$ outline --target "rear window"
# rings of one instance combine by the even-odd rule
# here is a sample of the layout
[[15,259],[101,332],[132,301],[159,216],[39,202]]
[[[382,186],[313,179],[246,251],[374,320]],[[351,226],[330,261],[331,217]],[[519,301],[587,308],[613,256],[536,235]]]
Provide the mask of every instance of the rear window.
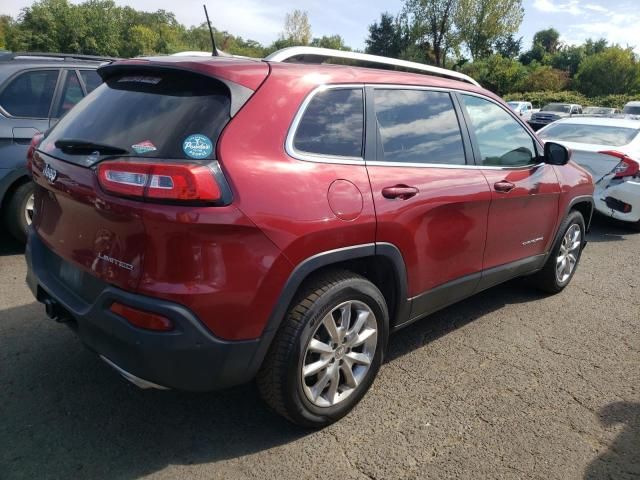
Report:
[[364,126],[364,107],[363,92],[361,88],[338,88],[319,92],[312,99],[305,111],[296,130],[293,143],[296,150],[317,155],[322,155],[352,157],[362,157],[362,150]]
[[610,126],[564,123],[553,123],[538,134],[542,139],[548,139],[561,140],[570,142],[583,143],[612,146],[622,146],[629,143],[640,133],[640,129]]
[[119,157],[126,156],[172,159],[199,159],[214,158],[216,141],[230,117],[230,97],[226,86],[211,78],[186,72],[128,73],[113,77],[97,88],[68,113],[47,136],[40,149],[52,155],[79,164],[88,166],[98,161],[100,155],[94,155],[94,151],[107,155],[117,151]]

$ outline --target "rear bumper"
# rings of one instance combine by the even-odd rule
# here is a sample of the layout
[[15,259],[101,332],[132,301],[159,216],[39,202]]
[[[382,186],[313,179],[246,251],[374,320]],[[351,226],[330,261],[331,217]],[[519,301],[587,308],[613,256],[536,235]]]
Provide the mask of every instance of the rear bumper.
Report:
[[[635,223],[640,221],[640,179],[632,179],[614,184],[598,185],[594,193],[595,208],[599,212],[604,215],[623,221]],[[627,213],[615,207],[617,203],[630,205],[631,210]],[[607,197],[615,201],[607,204]]]
[[[67,285],[47,268],[47,256],[54,255],[32,230],[29,235],[26,256],[28,265],[27,282],[38,301],[49,304],[48,311],[59,316],[75,330],[84,344],[99,355],[126,378],[141,387],[170,388],[193,391],[209,391],[248,382],[253,378],[260,365],[262,339],[242,341],[225,341],[214,336],[191,311],[180,305],[155,298],[130,293],[105,283],[97,290],[94,278],[91,283],[92,300],[88,301],[86,292],[79,293]],[[108,309],[115,301],[137,308],[157,313],[170,318],[177,328],[170,332],[153,332],[135,327]]]

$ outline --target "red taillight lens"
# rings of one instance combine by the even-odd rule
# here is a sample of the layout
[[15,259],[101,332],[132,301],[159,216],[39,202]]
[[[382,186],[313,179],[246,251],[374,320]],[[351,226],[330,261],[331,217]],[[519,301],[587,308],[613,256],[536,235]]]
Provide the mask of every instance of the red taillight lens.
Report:
[[222,194],[213,172],[208,166],[189,164],[171,164],[141,163],[118,161],[111,161],[98,164],[98,179],[102,188],[108,192],[116,195],[163,200],[214,202],[221,199]]
[[32,138],[28,149],[26,158],[27,162],[27,171],[31,173],[32,167],[33,156],[36,149],[42,140],[44,136],[42,133],[36,133]]
[[110,310],[123,318],[133,325],[143,329],[158,331],[168,331],[173,330],[174,326],[171,320],[161,315],[133,308],[116,302],[111,305]]
[[619,159],[620,161],[612,171],[612,173],[615,173],[615,178],[619,178],[624,177],[633,176],[637,175],[640,171],[640,165],[637,161],[632,159],[626,154],[621,152],[613,151],[601,151],[600,154],[610,155]]

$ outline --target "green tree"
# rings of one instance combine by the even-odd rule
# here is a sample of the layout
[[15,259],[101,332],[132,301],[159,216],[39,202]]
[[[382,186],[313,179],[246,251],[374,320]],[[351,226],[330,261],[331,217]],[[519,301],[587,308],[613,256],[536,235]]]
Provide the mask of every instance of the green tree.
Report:
[[342,50],[346,50],[350,51],[352,49],[344,44],[344,39],[339,35],[333,35],[329,36],[323,36],[319,38],[314,38],[311,42],[311,46],[331,49]]
[[578,90],[588,96],[631,93],[637,92],[640,88],[640,68],[639,63],[631,48],[624,49],[617,46],[607,48],[599,53],[586,57],[580,64],[575,80]]
[[14,22],[11,16],[5,15],[0,15],[0,50],[7,48],[7,44],[8,40],[11,35],[14,28]]
[[596,40],[590,38],[586,40],[584,45],[585,53],[588,56],[594,55],[603,52],[607,48],[608,44],[607,40],[603,38]]
[[456,45],[457,39],[454,29],[454,19],[458,11],[459,0],[405,0],[403,15],[409,25],[409,35],[414,44],[427,45],[432,54],[436,65],[444,67],[448,50]]
[[134,25],[129,32],[130,41],[128,46],[130,49],[130,56],[150,55],[156,52],[155,48],[158,42],[158,34],[148,27],[143,25]]
[[584,46],[562,46],[558,52],[553,56],[551,64],[554,68],[565,71],[572,77],[577,73],[580,64],[585,57],[585,50]]
[[462,71],[473,78],[486,88],[500,95],[503,95],[515,90],[519,84],[523,81],[527,74],[527,72],[520,62],[511,58],[506,58],[498,54],[494,54],[485,59],[466,64],[462,66]]
[[567,72],[555,69],[550,66],[534,63],[526,76],[518,86],[518,90],[523,91],[559,91],[564,89],[568,84],[569,80]]
[[560,46],[560,34],[557,30],[553,28],[542,30],[535,33],[533,39],[533,45],[539,45],[543,48],[545,52],[553,55],[557,52]]
[[365,41],[366,47],[365,51],[371,54],[397,58],[401,53],[405,46],[401,27],[391,14],[385,12],[381,14],[380,21],[376,22],[369,26],[369,36]]
[[522,48],[522,37],[516,39],[513,34],[509,34],[497,39],[494,45],[495,52],[501,55],[506,58],[514,59],[520,55]]
[[517,32],[523,19],[524,13],[522,6],[522,0],[459,0],[459,6],[457,10],[455,21],[459,33],[460,39],[466,47],[474,60],[486,57],[491,54],[492,47],[498,39],[510,34]]

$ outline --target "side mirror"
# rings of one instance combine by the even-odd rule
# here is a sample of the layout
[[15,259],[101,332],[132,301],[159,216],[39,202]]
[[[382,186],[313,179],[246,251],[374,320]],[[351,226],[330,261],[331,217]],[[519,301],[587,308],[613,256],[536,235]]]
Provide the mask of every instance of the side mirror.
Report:
[[544,159],[545,163],[552,165],[563,165],[567,164],[571,157],[571,151],[562,145],[557,143],[551,142],[546,142],[544,146]]

